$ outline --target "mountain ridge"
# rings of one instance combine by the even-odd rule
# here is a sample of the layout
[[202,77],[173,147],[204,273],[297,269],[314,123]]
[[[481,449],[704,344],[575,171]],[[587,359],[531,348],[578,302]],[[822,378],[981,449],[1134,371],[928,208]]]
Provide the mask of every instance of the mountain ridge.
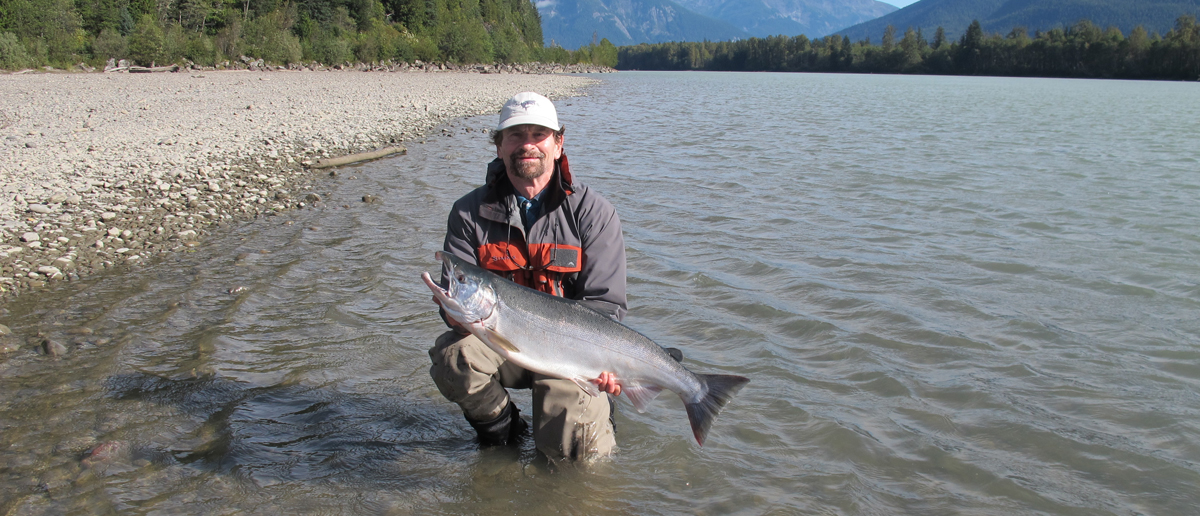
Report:
[[1200,0],[922,0],[888,14],[838,31],[835,34],[847,36],[856,42],[866,39],[878,40],[889,24],[902,33],[906,28],[921,29],[926,36],[932,35],[939,25],[944,28],[947,38],[956,39],[962,35],[973,20],[978,20],[985,33],[1007,33],[1017,27],[1023,27],[1030,33],[1071,26],[1085,18],[1100,27],[1115,26],[1127,35],[1138,25],[1142,25],[1147,31],[1163,33],[1172,28],[1180,15],[1200,15]]
[[540,0],[535,3],[541,17],[545,44],[571,49],[606,39],[617,46],[674,41],[722,41],[783,34],[789,36],[805,34],[811,37],[820,37],[845,27],[895,11],[895,6],[874,0],[758,0],[751,2],[743,0]]

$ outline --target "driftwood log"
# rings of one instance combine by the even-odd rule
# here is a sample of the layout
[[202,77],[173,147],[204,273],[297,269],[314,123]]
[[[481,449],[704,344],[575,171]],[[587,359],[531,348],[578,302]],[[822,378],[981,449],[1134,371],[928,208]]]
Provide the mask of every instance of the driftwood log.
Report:
[[319,159],[309,166],[310,168],[319,169],[341,166],[373,160],[382,158],[397,154],[406,154],[406,148],[398,146],[389,146],[377,150],[348,155],[339,157]]
[[145,73],[168,72],[174,72],[179,70],[179,65],[168,65],[170,66],[152,67],[146,67],[128,66],[128,73]]

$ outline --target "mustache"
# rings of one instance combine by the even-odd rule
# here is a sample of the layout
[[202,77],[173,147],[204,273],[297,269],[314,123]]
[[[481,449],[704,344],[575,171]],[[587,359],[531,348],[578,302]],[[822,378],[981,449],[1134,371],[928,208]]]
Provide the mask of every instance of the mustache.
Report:
[[546,157],[546,154],[539,152],[525,153],[518,151],[516,151],[510,154],[510,159],[515,160],[525,158],[533,158],[542,159]]

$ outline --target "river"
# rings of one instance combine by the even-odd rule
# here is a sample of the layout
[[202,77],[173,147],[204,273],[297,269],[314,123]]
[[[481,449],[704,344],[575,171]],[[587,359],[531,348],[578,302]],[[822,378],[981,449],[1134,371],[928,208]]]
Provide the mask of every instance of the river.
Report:
[[614,203],[622,218],[629,260],[630,325],[665,346],[681,347],[692,371],[746,375],[752,382],[724,409],[703,448],[692,440],[680,400],[663,395],[643,414],[618,401],[616,456],[584,467],[549,465],[531,446],[480,450],[457,408],[443,399],[428,377],[428,348],[442,325],[419,274],[435,270],[449,204],[482,181],[494,115],[455,121],[404,156],[343,169],[317,187],[325,205],[267,217],[221,232],[190,250],[135,270],[68,284],[13,305],[2,322],[25,340],[39,334],[71,349],[58,359],[23,350],[0,358],[0,508],[6,514],[336,513],[345,514],[1191,514],[1200,503],[1200,98],[1196,83],[851,75],[624,72],[607,76],[585,96],[557,102],[574,173]]

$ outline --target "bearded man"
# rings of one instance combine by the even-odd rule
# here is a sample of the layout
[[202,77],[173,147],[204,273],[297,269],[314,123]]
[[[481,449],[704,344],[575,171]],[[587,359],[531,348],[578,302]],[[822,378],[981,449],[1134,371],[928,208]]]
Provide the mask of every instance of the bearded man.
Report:
[[[627,311],[625,249],[619,218],[611,203],[572,177],[563,149],[564,131],[551,100],[533,92],[518,93],[504,104],[493,137],[498,157],[488,165],[485,184],[455,202],[449,216],[443,250],[522,285],[550,294],[577,300],[619,321]],[[537,449],[552,460],[574,460],[607,455],[615,449],[611,397],[619,395],[621,388],[609,372],[594,381],[605,394],[594,398],[571,381],[534,373],[508,362],[476,338],[444,316],[450,330],[439,336],[429,353],[432,361],[430,374],[443,396],[459,405],[483,446],[514,444],[529,428],[509,396],[508,388],[532,388],[532,432]],[[449,284],[443,271],[442,286]]]

